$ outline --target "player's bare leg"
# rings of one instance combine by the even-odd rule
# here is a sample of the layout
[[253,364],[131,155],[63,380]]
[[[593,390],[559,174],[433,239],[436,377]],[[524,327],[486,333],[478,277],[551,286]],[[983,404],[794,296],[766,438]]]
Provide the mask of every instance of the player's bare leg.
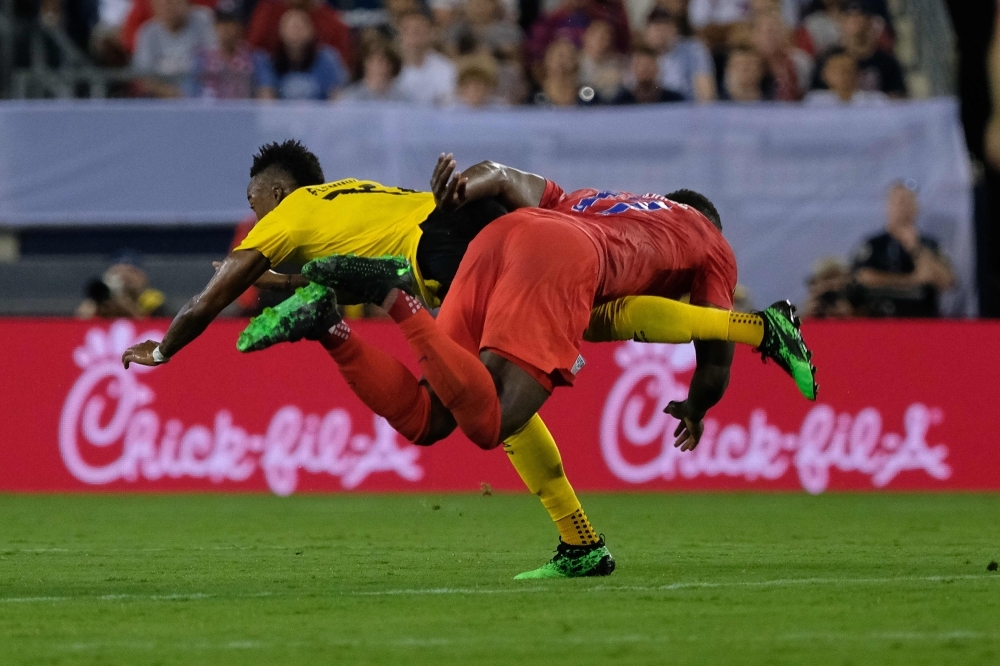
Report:
[[[553,558],[537,569],[519,574],[515,579],[561,578],[610,575],[615,570],[615,562],[605,543],[604,538],[596,533],[564,476],[561,476],[565,484],[564,496],[577,503],[575,509],[555,521],[560,533],[560,540]],[[501,424],[501,437],[508,455],[527,455],[528,451],[518,451],[517,435],[538,421],[537,412],[550,394],[533,376],[516,364],[490,351],[482,351],[480,358],[495,380],[502,413]],[[561,460],[555,459],[553,463],[561,470]],[[558,457],[558,451],[553,445],[552,449]]]

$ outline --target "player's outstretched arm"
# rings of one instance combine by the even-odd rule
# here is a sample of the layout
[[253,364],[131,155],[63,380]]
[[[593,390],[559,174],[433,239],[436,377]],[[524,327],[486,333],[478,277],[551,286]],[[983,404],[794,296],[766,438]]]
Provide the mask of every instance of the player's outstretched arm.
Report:
[[714,341],[694,341],[697,363],[692,379],[687,400],[681,402],[671,401],[663,411],[680,420],[674,434],[676,439],[674,445],[683,451],[692,450],[697,446],[704,429],[703,420],[707,410],[719,402],[729,384],[730,370],[735,348],[732,342]]
[[161,343],[146,341],[129,348],[123,355],[122,360],[126,369],[131,362],[150,366],[163,363],[183,347],[196,338],[221,311],[233,302],[262,275],[269,269],[270,261],[256,250],[241,250],[233,252],[224,260],[214,276],[202,292],[188,301],[171,323]]
[[[269,291],[293,291],[298,288],[307,286],[310,282],[302,274],[293,274],[279,273],[272,270],[267,270],[256,280],[253,286],[260,290]],[[213,262],[213,267],[217,272],[221,267],[223,262]]]
[[469,201],[496,196],[509,211],[525,207],[535,207],[539,205],[546,189],[546,180],[540,176],[487,160],[475,165],[462,172],[457,170],[457,164],[452,154],[442,154],[439,158],[432,176],[431,185],[438,207],[444,210],[454,210]]

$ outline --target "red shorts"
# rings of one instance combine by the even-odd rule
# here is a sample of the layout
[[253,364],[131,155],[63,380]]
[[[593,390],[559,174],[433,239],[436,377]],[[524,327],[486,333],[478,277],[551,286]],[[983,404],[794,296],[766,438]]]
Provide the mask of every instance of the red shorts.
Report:
[[583,231],[560,219],[559,214],[537,209],[524,209],[501,217],[485,227],[470,244],[437,318],[438,324],[446,334],[471,352],[493,351],[524,368],[544,385],[565,384],[571,385],[583,363],[579,348],[586,330],[599,281],[600,265],[597,249]]

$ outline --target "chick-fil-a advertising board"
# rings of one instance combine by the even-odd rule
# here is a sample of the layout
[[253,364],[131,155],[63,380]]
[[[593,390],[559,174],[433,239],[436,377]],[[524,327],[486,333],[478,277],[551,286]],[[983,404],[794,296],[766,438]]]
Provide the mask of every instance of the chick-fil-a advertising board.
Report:
[[[136,341],[159,338],[169,322],[34,320],[0,319],[0,492],[121,491],[268,491],[283,495],[299,492],[472,491],[487,483],[495,489],[524,489],[501,448],[484,453],[458,434],[427,448],[407,443],[353,395],[324,351],[315,343],[284,344],[252,355],[236,352],[235,341],[244,321],[220,321],[163,367],[121,367],[121,352]],[[1000,324],[934,321],[807,322],[804,329],[819,368],[820,400],[808,403],[774,364],[763,365],[749,349],[738,350],[727,395],[706,417],[704,436],[695,451],[682,452],[671,446],[676,421],[660,411],[668,401],[684,399],[696,362],[693,345],[587,344],[582,351],[587,362],[574,388],[559,388],[541,412],[558,441],[570,480],[579,490],[798,490],[813,493],[849,490],[1000,490]],[[355,322],[354,331],[415,367],[408,347],[391,322]]]

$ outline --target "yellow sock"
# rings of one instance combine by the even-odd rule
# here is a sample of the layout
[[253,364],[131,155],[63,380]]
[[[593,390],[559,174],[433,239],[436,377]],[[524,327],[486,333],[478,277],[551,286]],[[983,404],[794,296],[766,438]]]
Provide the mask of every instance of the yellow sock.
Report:
[[530,491],[538,496],[552,519],[556,523],[564,542],[579,545],[597,541],[597,536],[582,510],[581,504],[564,473],[559,451],[554,440],[541,418],[536,414],[516,433],[502,443],[509,459]]
[[756,347],[760,345],[763,337],[764,324],[760,315],[695,306],[669,299],[651,296],[630,296],[596,307],[592,312],[590,324],[584,336],[586,340],[597,342],[623,340],[634,340],[646,342],[682,344],[694,340],[722,340],[750,345]]
[[758,348],[762,342],[764,333],[764,323],[763,319],[760,315],[749,313],[730,312],[729,334],[727,339],[731,342],[737,342],[747,344]]
[[573,545],[588,545],[598,543],[600,537],[596,533],[583,510],[581,508],[569,515],[555,522],[559,531],[561,540],[565,543]]

